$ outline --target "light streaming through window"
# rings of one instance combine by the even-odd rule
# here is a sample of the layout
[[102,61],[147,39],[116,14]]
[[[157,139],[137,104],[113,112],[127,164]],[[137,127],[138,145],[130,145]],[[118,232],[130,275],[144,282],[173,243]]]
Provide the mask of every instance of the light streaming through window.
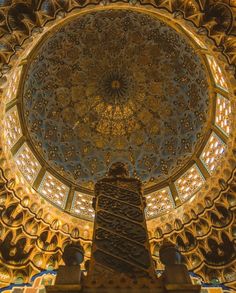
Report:
[[210,137],[200,157],[201,160],[206,167],[209,173],[212,174],[213,174],[219,164],[226,149],[226,146],[224,142],[213,132]]
[[146,205],[147,203],[146,210],[146,218],[149,219],[157,216],[165,212],[174,208],[174,203],[172,197],[171,192],[169,187],[166,187],[162,189],[147,195],[146,198]]
[[14,157],[15,157],[16,164],[26,180],[32,185],[37,176],[41,168],[40,164],[39,163],[26,143],[24,143],[17,152]]
[[7,144],[10,148],[19,140],[22,135],[21,127],[20,126],[20,122],[16,106],[15,106],[9,110],[6,114],[5,123],[5,135],[7,143]]
[[213,77],[216,85],[221,88],[225,90],[226,91],[228,91],[228,89],[226,81],[224,77],[221,69],[216,62],[213,56],[207,55],[208,62],[210,66]]
[[196,164],[194,164],[191,168],[184,173],[180,178],[175,181],[175,185],[179,196],[182,202],[188,199],[196,193],[202,186],[205,180]]
[[64,209],[65,205],[69,191],[69,187],[64,184],[56,178],[50,174],[51,173],[46,172],[42,181],[38,189],[38,190],[43,196],[47,198],[55,204],[60,207]]
[[220,94],[217,94],[216,111],[215,124],[228,136],[230,132],[230,120],[231,108],[230,101]]
[[93,219],[95,215],[94,210],[92,206],[92,196],[81,193],[76,191],[74,196],[73,203],[72,201],[71,213],[72,213],[80,217],[90,219],[92,220]]

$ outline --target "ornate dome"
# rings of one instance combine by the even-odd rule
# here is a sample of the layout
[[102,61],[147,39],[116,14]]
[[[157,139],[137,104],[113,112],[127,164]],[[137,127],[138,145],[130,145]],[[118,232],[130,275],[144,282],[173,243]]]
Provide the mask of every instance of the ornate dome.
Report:
[[131,175],[142,180],[147,198],[146,219],[153,218],[177,207],[195,195],[207,183],[207,179],[215,172],[227,148],[227,141],[230,131],[230,120],[231,104],[229,100],[228,86],[217,63],[204,44],[185,28],[171,22],[166,17],[135,9],[121,7],[117,9],[108,8],[88,11],[67,19],[44,33],[26,54],[27,62],[21,61],[13,79],[13,87],[20,85],[18,91],[13,92],[7,100],[5,133],[17,167],[34,190],[60,208],[82,218],[93,219],[92,197],[94,182],[106,175],[111,164],[117,161],[127,164]]
[[124,9],[99,11],[85,14],[63,25],[52,34],[35,50],[24,76],[21,109],[26,132],[32,145],[37,151],[38,158],[50,168],[77,186],[82,185],[90,188],[93,182],[105,175],[110,165],[117,160],[128,163],[132,174],[141,178],[144,183],[156,183],[168,178],[187,163],[201,142],[206,132],[209,118],[209,95],[206,68],[201,58],[187,39],[161,20],[149,15]]

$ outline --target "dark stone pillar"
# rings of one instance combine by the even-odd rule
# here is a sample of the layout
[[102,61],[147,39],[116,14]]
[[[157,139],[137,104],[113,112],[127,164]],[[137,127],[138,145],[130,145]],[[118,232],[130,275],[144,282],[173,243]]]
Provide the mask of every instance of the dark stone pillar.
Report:
[[98,181],[95,187],[95,193],[94,208],[96,213],[95,217],[91,264],[88,277],[95,282],[106,275],[110,278],[117,278],[118,276],[135,280],[145,279],[154,282],[157,280],[149,247],[148,236],[144,212],[145,202],[142,192],[142,185],[140,181],[136,179],[128,177],[128,173],[124,165],[120,163],[115,163],[109,171],[109,177]]

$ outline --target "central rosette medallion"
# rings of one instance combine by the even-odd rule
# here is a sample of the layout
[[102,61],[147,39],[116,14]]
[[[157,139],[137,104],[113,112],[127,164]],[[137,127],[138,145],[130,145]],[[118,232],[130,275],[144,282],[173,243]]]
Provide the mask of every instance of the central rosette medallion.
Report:
[[108,74],[107,74],[101,82],[101,90],[107,103],[116,104],[121,104],[125,102],[126,102],[129,97],[129,90],[132,86],[132,80],[129,76],[124,73],[123,74],[115,71]]

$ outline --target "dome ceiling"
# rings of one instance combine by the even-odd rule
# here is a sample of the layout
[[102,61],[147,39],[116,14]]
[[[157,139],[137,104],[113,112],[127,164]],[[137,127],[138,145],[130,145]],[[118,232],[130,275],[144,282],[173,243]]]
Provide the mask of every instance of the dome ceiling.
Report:
[[105,175],[112,162],[120,160],[128,164],[131,175],[142,179],[147,203],[146,218],[155,221],[157,217],[163,218],[168,213],[174,217],[195,198],[202,198],[212,181],[222,180],[229,173],[222,171],[232,150],[231,123],[231,100],[229,84],[211,49],[207,45],[206,38],[196,36],[191,30],[173,19],[156,13],[131,7],[100,7],[76,14],[64,19],[55,20],[55,25],[34,36],[32,44],[26,46],[10,73],[4,94],[6,99],[2,140],[10,172],[16,180],[15,188],[23,195],[29,195],[31,201],[47,199],[54,205],[53,211],[57,214],[59,209],[81,219],[93,220],[92,196],[94,182]]
[[49,168],[77,186],[81,185],[91,189],[94,181],[105,175],[110,164],[116,160],[127,162],[132,174],[142,179],[146,186],[157,183],[171,176],[188,162],[201,143],[209,125],[210,102],[206,70],[202,57],[198,56],[195,50],[186,37],[162,21],[150,15],[122,9],[98,11],[82,15],[65,24],[52,34],[36,49],[26,70],[21,101],[21,109],[25,130],[40,162],[45,162]]

